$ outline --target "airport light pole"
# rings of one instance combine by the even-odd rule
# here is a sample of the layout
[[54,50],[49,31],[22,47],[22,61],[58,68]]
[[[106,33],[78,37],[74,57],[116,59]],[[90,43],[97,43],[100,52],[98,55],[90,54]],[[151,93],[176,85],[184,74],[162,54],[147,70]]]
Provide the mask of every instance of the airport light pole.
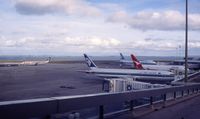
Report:
[[185,0],[185,6],[186,4],[185,8],[186,12],[185,10],[185,22],[186,20],[185,27],[185,80],[183,81],[187,82],[188,78],[188,69],[187,71],[188,67],[188,0]]

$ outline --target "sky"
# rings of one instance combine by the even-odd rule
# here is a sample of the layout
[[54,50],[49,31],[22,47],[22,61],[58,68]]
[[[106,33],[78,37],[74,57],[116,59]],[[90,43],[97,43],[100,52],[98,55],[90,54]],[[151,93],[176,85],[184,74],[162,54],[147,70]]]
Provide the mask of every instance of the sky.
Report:
[[[184,56],[185,30],[185,0],[123,0],[0,0],[0,55],[33,55],[78,56],[84,53],[100,56],[117,55],[121,52],[127,55],[133,53],[140,56]],[[189,55],[194,55],[199,56],[200,48],[200,0],[189,0]]]

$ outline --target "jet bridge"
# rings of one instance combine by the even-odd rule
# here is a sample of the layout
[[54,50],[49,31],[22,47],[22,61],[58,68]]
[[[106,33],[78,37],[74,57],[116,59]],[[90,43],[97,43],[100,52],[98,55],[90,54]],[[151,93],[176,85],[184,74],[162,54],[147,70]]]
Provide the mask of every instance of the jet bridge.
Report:
[[155,84],[147,83],[139,81],[136,81],[131,78],[116,78],[112,79],[107,79],[106,84],[105,82],[103,87],[104,91],[111,92],[120,92],[129,91],[136,90],[147,89],[156,88],[165,87],[169,87],[169,85],[161,84]]

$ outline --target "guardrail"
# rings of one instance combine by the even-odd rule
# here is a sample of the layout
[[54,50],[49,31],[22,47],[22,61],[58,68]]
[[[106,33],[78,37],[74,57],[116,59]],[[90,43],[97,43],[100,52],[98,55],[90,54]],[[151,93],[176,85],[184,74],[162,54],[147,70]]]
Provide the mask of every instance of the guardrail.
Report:
[[164,88],[160,88],[143,90],[139,90],[128,92],[114,93],[110,93],[92,94],[88,95],[68,96],[58,97],[44,98],[34,99],[24,100],[10,101],[0,102],[0,119],[25,119],[33,117],[48,117],[48,115],[62,113],[68,112],[70,111],[83,109],[93,107],[99,107],[99,119],[103,119],[105,114],[104,113],[104,107],[105,105],[122,103],[126,101],[130,101],[130,110],[133,110],[133,100],[140,98],[146,97],[150,97],[150,104],[153,105],[153,97],[163,95],[163,101],[166,101],[166,94],[168,93],[172,93],[175,95],[172,97],[176,98],[177,96],[176,97],[177,92],[181,92],[183,98],[185,92],[187,92],[187,94],[196,94],[199,92],[200,88],[200,84],[186,84],[188,85],[180,86],[176,86]]

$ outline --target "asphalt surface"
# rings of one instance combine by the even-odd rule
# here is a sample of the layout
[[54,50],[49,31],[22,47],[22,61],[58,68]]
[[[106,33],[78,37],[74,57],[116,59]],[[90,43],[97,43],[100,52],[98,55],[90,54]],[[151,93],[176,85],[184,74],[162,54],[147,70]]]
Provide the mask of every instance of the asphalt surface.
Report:
[[0,67],[0,101],[15,100],[27,99],[38,98],[42,98],[56,96],[67,96],[72,95],[89,94],[103,92],[102,89],[102,84],[103,80],[102,79],[90,74],[87,74],[82,72],[78,72],[77,70],[81,70],[88,69],[85,63],[79,62],[69,62],[71,63],[66,63],[56,64],[58,63],[51,64],[51,63],[43,65],[33,66],[26,66],[4,67]]

